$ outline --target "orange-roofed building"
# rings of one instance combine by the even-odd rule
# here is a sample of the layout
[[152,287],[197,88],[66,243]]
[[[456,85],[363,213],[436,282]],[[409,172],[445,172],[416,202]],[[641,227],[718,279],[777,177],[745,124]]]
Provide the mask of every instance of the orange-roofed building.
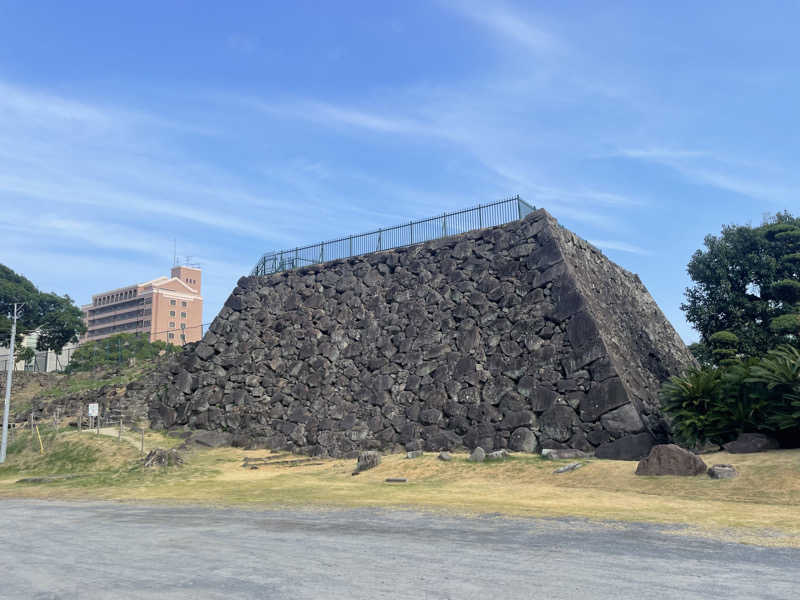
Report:
[[202,336],[202,319],[201,270],[193,267],[174,266],[169,277],[163,276],[144,283],[134,284],[91,296],[93,303],[82,306],[87,330],[81,341],[93,341],[121,333],[148,333],[151,341],[160,340],[177,345],[201,340]]

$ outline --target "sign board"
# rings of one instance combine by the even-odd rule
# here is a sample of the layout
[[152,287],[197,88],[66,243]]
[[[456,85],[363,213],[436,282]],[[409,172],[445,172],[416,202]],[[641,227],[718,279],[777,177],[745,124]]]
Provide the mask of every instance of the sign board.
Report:
[[99,413],[99,404],[97,403],[90,403],[88,406],[88,416],[93,417],[97,417]]

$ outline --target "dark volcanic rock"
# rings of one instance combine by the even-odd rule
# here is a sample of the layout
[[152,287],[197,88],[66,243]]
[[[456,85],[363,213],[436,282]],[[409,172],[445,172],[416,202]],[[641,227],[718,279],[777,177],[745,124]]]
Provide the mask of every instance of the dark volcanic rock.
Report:
[[729,442],[723,445],[724,450],[731,453],[755,453],[779,448],[778,442],[769,436],[759,433],[742,433],[735,441]]
[[633,435],[629,435],[619,439],[603,443],[596,450],[595,455],[599,458],[618,460],[638,460],[648,455],[654,444],[654,440],[650,434],[645,432]]
[[655,445],[647,457],[639,462],[635,474],[645,476],[661,476],[665,475],[682,476],[694,476],[706,473],[708,468],[701,458],[689,451],[674,444]]
[[656,392],[663,380],[692,364],[692,357],[637,277],[612,263],[594,247],[558,225],[544,210],[536,210],[520,221],[403,248],[357,256],[262,277],[242,277],[202,340],[169,359],[143,389],[125,394],[149,401],[148,415],[154,428],[184,427],[220,432],[238,446],[270,448],[321,456],[355,457],[363,450],[435,452],[463,447],[533,452],[540,448],[573,448],[628,459],[644,457],[653,443],[667,441]]
[[356,468],[356,472],[361,472],[375,467],[379,465],[381,460],[379,453],[376,451],[365,451],[359,453]]

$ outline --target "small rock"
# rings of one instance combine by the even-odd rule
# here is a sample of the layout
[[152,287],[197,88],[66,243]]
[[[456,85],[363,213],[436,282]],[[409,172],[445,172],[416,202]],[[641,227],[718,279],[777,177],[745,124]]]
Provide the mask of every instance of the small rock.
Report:
[[573,459],[578,458],[587,458],[591,455],[587,453],[576,449],[543,449],[541,452],[541,456],[546,459],[551,460]]
[[666,475],[681,476],[695,476],[707,472],[707,465],[695,454],[675,444],[654,445],[649,455],[638,463],[635,474],[645,476],[662,476]]
[[574,462],[563,466],[553,471],[554,474],[559,474],[568,472],[573,471],[582,467],[587,463],[580,462]]
[[423,456],[424,453],[423,450],[415,450],[407,452],[406,458],[409,459],[417,458]]
[[361,472],[375,467],[380,464],[380,454],[376,451],[364,451],[359,454],[356,468],[356,472]]
[[408,479],[404,478],[386,478],[385,481],[387,483],[406,483]]
[[708,476],[714,479],[724,479],[737,477],[738,473],[734,466],[729,464],[717,464],[708,469]]
[[717,444],[708,442],[704,443],[699,443],[691,450],[696,454],[701,455],[713,453],[718,452],[722,450],[721,446]]
[[476,447],[472,452],[468,460],[471,462],[482,462],[486,459],[486,454],[484,450],[480,447]]
[[774,439],[766,435],[758,433],[743,433],[734,441],[723,444],[723,448],[730,453],[752,453],[765,451],[779,448],[779,443]]
[[142,460],[143,466],[149,468],[154,467],[179,466],[183,464],[183,460],[179,453],[174,449],[169,449],[154,448]]
[[508,452],[503,449],[491,452],[485,455],[485,459],[488,461],[499,461],[503,460],[508,456]]
[[446,461],[451,461],[452,457],[449,452],[443,451],[439,453],[438,458],[439,460]]

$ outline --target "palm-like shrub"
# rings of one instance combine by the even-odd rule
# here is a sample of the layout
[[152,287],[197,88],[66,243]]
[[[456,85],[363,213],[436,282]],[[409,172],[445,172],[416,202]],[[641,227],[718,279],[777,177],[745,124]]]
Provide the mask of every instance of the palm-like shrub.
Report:
[[674,376],[661,386],[661,405],[671,424],[673,434],[677,441],[691,446],[703,441],[722,443],[733,439],[741,432],[761,432],[775,435],[785,443],[800,444],[800,350],[790,346],[780,346],[763,357],[743,360],[732,360],[723,366],[691,369],[683,376]]
[[769,419],[769,424],[780,430],[795,429],[800,430],[800,351],[792,346],[785,345],[771,351],[750,369],[749,381],[764,385],[769,392],[771,403],[771,409]]
[[719,400],[721,377],[721,371],[715,367],[699,368],[692,368],[683,376],[674,376],[664,383],[660,393],[662,407],[670,420],[673,434],[678,440],[688,445],[692,445],[709,438],[709,426],[714,420],[713,411]]

